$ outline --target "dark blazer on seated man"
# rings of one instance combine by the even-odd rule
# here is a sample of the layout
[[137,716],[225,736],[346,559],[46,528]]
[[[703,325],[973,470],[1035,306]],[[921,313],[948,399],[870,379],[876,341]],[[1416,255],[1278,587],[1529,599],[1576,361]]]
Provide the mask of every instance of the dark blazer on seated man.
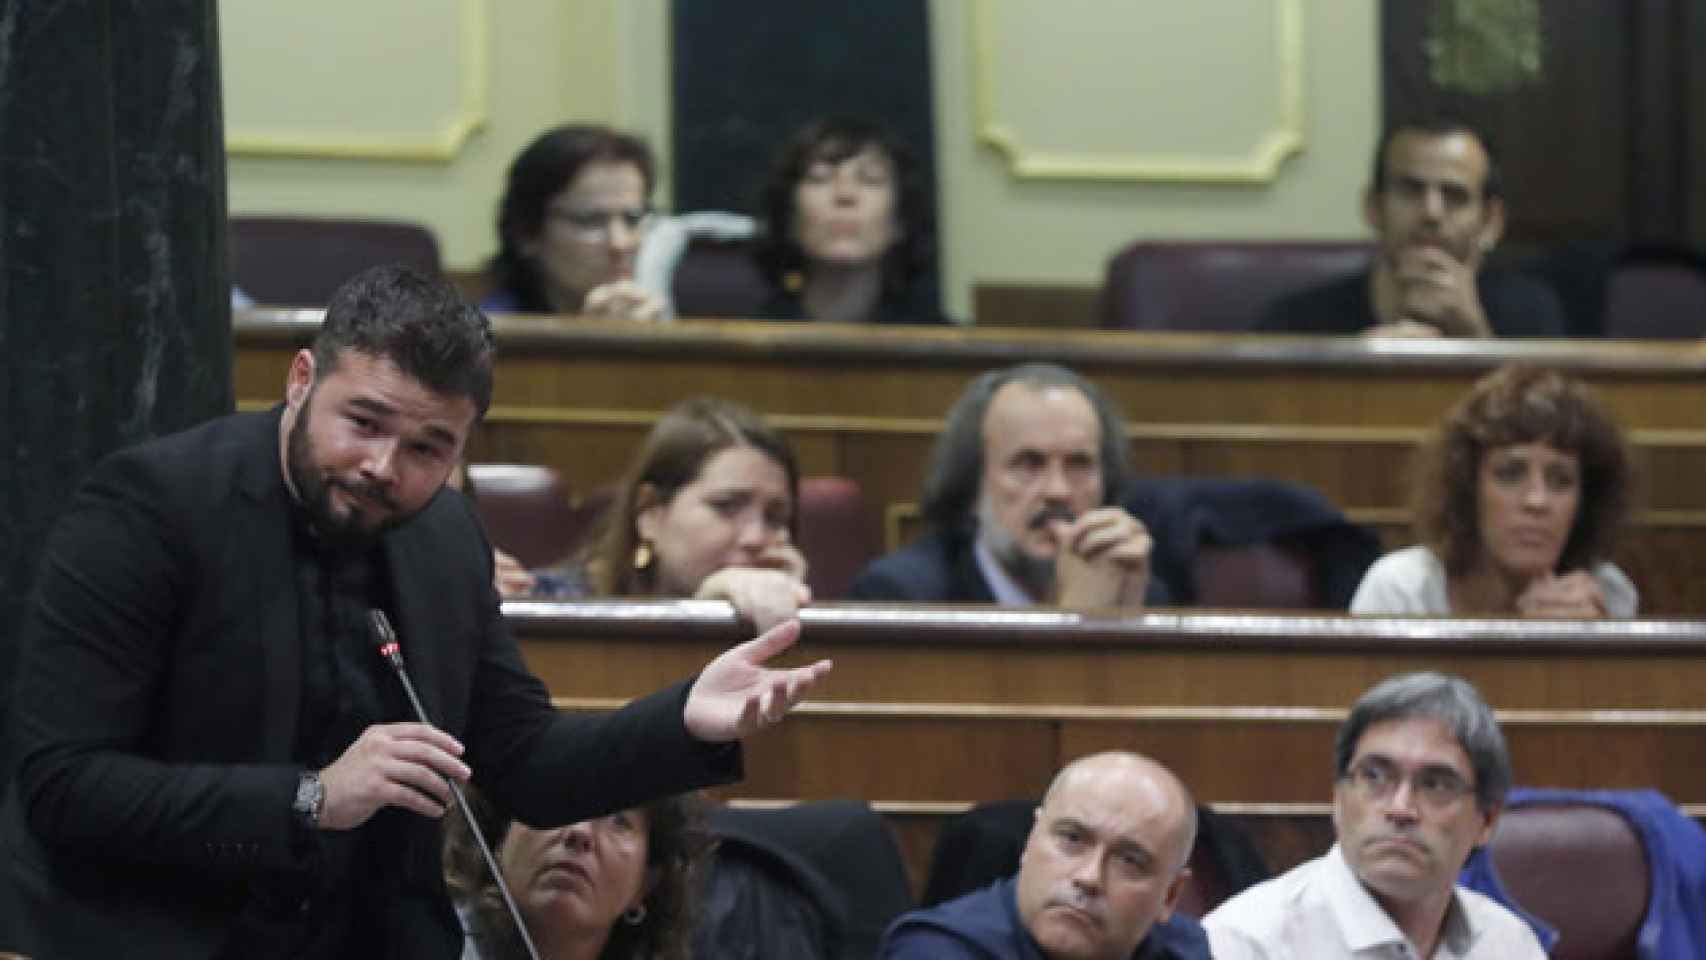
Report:
[[1143,524],[1116,502],[1127,475],[1128,446],[1119,415],[1096,387],[1068,369],[1046,364],[1027,364],[985,373],[972,382],[955,403],[934,448],[924,488],[923,511],[930,531],[921,541],[871,562],[849,589],[848,599],[932,603],[1052,604],[1081,609],[1140,606],[1165,599],[1165,590],[1151,574],[1152,539]]
[[[21,632],[12,728],[18,762],[0,823],[0,948],[38,957],[459,957],[464,937],[443,884],[438,819],[450,804],[444,778],[471,779],[521,820],[539,826],[571,822],[740,775],[739,730],[703,720],[756,711],[758,693],[700,712],[731,672],[721,657],[696,678],[603,717],[557,713],[509,634],[492,588],[492,553],[469,502],[441,486],[490,396],[492,343],[489,324],[442,282],[399,268],[375,268],[335,293],[313,347],[293,357],[283,409],[223,418],[107,457],[82,488],[52,536]],[[431,727],[416,724],[400,682],[377,650],[368,615],[378,609],[390,617]],[[801,691],[768,688],[775,720]],[[750,656],[732,673],[756,679]]]
[[[1371,298],[1371,274],[1366,272],[1284,296],[1267,306],[1256,327],[1259,332],[1354,335],[1380,328],[1383,322],[1376,314]],[[1567,335],[1566,322],[1558,296],[1544,282],[1515,271],[1483,269],[1475,277],[1476,295],[1483,308],[1492,335],[1499,337],[1559,338]]]
[[1483,271],[1484,261],[1503,235],[1505,212],[1499,167],[1487,138],[1462,122],[1443,118],[1393,124],[1385,133],[1375,151],[1371,181],[1362,198],[1363,217],[1376,234],[1377,252],[1367,272],[1288,296],[1271,305],[1257,323],[1258,331],[1416,337],[1563,336],[1568,332],[1560,301],[1542,282],[1515,274]]

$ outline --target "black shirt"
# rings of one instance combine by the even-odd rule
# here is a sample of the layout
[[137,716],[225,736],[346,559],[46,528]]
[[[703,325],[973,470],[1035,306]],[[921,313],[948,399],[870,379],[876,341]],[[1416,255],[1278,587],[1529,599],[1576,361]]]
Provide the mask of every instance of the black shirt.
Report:
[[[385,608],[389,592],[381,549],[353,552],[331,549],[311,532],[298,509],[294,532],[299,621],[301,629],[303,681],[294,760],[307,769],[322,769],[336,760],[371,725],[410,719],[400,685],[369,635],[368,610]],[[304,873],[257,884],[250,912],[254,932],[232,939],[253,957],[369,957],[382,955],[385,933],[375,926],[383,905],[372,902],[372,888],[357,878],[383,875],[387,868],[378,861],[378,850],[399,849],[399,818],[413,814],[386,807],[357,830],[319,831],[303,838],[309,849]]]
[[[1369,275],[1367,271],[1285,296],[1269,304],[1254,329],[1259,332],[1355,335],[1379,324],[1370,298]],[[1566,336],[1565,320],[1558,297],[1541,281],[1510,271],[1482,270],[1477,275],[1477,292],[1494,334],[1501,337],[1527,337],[1556,338]]]

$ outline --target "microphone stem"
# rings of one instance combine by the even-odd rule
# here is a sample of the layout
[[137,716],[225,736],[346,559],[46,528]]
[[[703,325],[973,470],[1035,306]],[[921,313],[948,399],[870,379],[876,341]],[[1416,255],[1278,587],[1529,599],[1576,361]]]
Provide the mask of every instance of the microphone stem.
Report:
[[[445,781],[475,840],[525,946],[531,960],[541,959],[520,911],[500,871],[499,866],[485,837],[459,785],[452,778],[444,777]],[[401,682],[415,714],[421,723],[431,725],[399,655],[395,657],[387,656]]]

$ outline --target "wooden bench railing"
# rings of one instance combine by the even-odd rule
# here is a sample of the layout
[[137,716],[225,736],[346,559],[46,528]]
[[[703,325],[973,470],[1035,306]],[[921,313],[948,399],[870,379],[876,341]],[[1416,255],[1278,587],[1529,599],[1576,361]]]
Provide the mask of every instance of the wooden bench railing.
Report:
[[[746,780],[722,792],[730,799],[758,804],[850,796],[868,798],[898,826],[913,870],[921,870],[940,819],[981,801],[1040,796],[1055,771],[1073,757],[1104,749],[1132,749],[1153,755],[1181,775],[1199,799],[1250,821],[1271,859],[1284,863],[1315,854],[1331,792],[1333,736],[1351,702],[1380,678],[1430,668],[1468,677],[1498,710],[1521,784],[1583,788],[1657,788],[1692,811],[1706,812],[1706,767],[1697,762],[1706,739],[1706,623],[1687,621],[1574,622],[1330,617],[1203,611],[1106,618],[1048,609],[886,607],[846,604],[805,609],[801,645],[788,659],[833,658],[835,671],[786,722],[748,741]],[[692,673],[726,647],[750,635],[721,602],[506,603],[505,611],[529,661],[564,709],[606,709]]]
[[[1415,441],[1478,376],[1507,361],[1557,365],[1596,384],[1629,432],[1647,470],[1634,529],[1619,559],[1642,589],[1645,611],[1660,614],[1706,612],[1706,579],[1694,574],[1706,552],[1706,445],[1706,349],[1701,344],[1501,341],[1377,342],[1349,339],[1010,329],[916,329],[732,322],[683,322],[658,328],[546,318],[498,318],[500,357],[494,406],[469,451],[475,460],[543,463],[558,468],[575,491],[585,492],[614,480],[662,411],[689,394],[712,393],[744,402],[765,414],[791,437],[807,474],[839,474],[858,480],[871,506],[872,541],[899,533],[918,494],[926,457],[948,407],[972,375],[1026,359],[1070,364],[1104,387],[1127,415],[1136,467],[1147,473],[1270,477],[1310,484],[1396,545],[1408,540],[1407,465]],[[313,336],[318,311],[254,311],[236,323],[235,381],[240,405],[253,410],[278,401],[290,354]]]

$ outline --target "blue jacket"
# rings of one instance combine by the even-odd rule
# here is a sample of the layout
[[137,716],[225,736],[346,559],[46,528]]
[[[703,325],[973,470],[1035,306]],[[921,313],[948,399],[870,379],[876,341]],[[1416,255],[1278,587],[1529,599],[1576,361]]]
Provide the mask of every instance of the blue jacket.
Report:
[[[1517,788],[1508,795],[1507,808],[1531,805],[1584,804],[1604,807],[1623,815],[1642,838],[1651,872],[1651,891],[1648,909],[1636,943],[1640,960],[1696,960],[1706,956],[1706,831],[1656,791],[1595,791]],[[1484,847],[1473,854],[1459,877],[1462,884],[1511,905]],[[1542,932],[1542,942],[1551,943]]]
[[[937,906],[904,914],[889,928],[878,955],[881,960],[1046,960],[1039,947],[1020,921],[1016,901],[1016,877],[1008,877],[988,887]],[[1156,923],[1130,960],[1212,960],[1206,936],[1196,920],[1176,912],[1166,921]]]

